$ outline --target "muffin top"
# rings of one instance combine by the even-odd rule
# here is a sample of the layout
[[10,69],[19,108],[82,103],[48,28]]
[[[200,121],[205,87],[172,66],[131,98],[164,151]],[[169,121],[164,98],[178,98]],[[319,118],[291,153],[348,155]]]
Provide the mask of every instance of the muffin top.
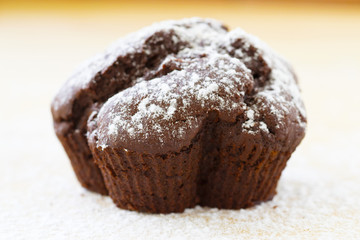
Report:
[[178,151],[185,146],[189,146],[202,127],[210,112],[216,112],[218,120],[232,124],[241,124],[243,134],[248,134],[267,139],[267,142],[286,142],[290,131],[296,131],[300,136],[304,134],[306,123],[305,112],[295,74],[289,64],[256,38],[239,29],[230,31],[217,20],[193,18],[177,21],[167,21],[155,24],[123,38],[114,44],[105,52],[84,65],[67,82],[53,101],[52,109],[55,120],[62,121],[72,121],[75,125],[85,116],[89,118],[87,129],[99,148],[120,147],[137,151],[155,153],[173,151]]

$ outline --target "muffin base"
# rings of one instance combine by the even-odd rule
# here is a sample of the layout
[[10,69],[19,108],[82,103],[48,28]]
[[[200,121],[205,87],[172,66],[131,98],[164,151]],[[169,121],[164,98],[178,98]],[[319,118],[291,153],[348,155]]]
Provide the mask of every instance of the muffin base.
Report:
[[98,166],[95,163],[91,152],[89,148],[86,136],[80,130],[76,129],[72,131],[69,131],[69,124],[65,122],[60,123],[56,123],[56,134],[69,158],[74,171],[77,178],[83,187],[91,191],[99,193],[103,195],[107,195],[108,193],[104,183],[103,177]]
[[100,167],[110,196],[118,207],[125,209],[139,211],[143,212],[158,213],[183,212],[185,208],[194,207],[198,201],[196,193],[196,182],[198,169],[197,158],[200,149],[193,146],[178,153],[174,153],[161,155],[141,154],[125,149],[113,149],[107,148],[102,151],[95,150],[95,159],[100,159],[96,162]]
[[164,154],[156,154],[142,153],[119,147],[117,148],[107,147],[103,149],[96,147],[96,139],[89,139],[89,145],[95,160],[101,170],[110,196],[118,207],[142,212],[157,213],[183,212],[185,208],[191,208],[198,204],[202,206],[213,207],[223,209],[237,209],[250,207],[260,202],[272,199],[276,192],[277,183],[288,159],[297,146],[299,139],[294,137],[294,132],[289,132],[287,148],[271,141],[260,134],[254,135],[242,132],[241,120],[236,123],[221,123],[215,114],[207,120],[202,130],[193,141],[191,145],[178,152],[171,152]]
[[276,192],[276,186],[290,154],[277,152],[268,149],[252,150],[251,154],[255,152],[260,157],[251,165],[243,162],[252,158],[247,155],[238,156],[238,162],[226,159],[227,163],[220,163],[221,166],[216,171],[207,173],[201,170],[206,168],[197,161],[199,149],[191,148],[181,152],[162,155],[141,154],[124,149],[112,149],[108,148],[101,151],[96,151],[96,159],[102,159],[98,163],[102,172],[110,196],[118,207],[123,209],[134,210],[142,212],[157,213],[183,212],[185,208],[191,208],[198,204],[202,206],[213,207],[223,209],[237,209],[250,207],[260,202],[272,199]]

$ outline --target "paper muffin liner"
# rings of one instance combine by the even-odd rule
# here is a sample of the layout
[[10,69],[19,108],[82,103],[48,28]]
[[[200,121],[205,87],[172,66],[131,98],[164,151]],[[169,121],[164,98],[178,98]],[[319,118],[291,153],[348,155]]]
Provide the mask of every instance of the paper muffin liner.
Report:
[[208,173],[206,185],[199,183],[199,169],[198,156],[199,152],[196,148],[187,151],[165,155],[157,155],[141,154],[123,149],[106,149],[102,151],[96,151],[101,163],[99,164],[109,193],[115,204],[120,208],[145,212],[158,213],[183,212],[185,208],[193,207],[197,204],[204,206],[228,209],[238,209],[252,206],[259,202],[270,200],[274,196],[277,183],[289,157],[289,154],[258,146],[249,146],[237,155],[230,153],[231,157],[223,156],[223,161],[215,172]]
[[[276,187],[282,172],[286,165],[287,161],[299,143],[299,133],[290,128],[286,137],[282,142],[274,142],[267,133],[265,136],[260,133],[255,135],[243,133],[239,134],[239,128],[241,131],[241,121],[231,126],[221,125],[217,134],[220,139],[214,155],[216,159],[209,160],[203,157],[200,167],[212,162],[216,164],[213,168],[211,165],[212,171],[206,171],[200,172],[200,178],[202,178],[198,187],[198,193],[200,200],[200,205],[204,206],[228,209],[237,209],[250,207],[258,203],[272,199],[276,192]],[[207,156],[211,158],[211,155]]]
[[[155,213],[181,212],[198,204],[202,206],[213,207],[224,209],[237,209],[250,207],[258,203],[272,199],[276,192],[276,186],[287,161],[298,144],[295,131],[290,130],[284,144],[271,142],[260,135],[238,134],[236,125],[222,125],[215,131],[203,131],[190,146],[178,152],[170,152],[166,154],[151,154],[138,152],[123,148],[115,148],[107,147],[103,149],[94,145],[95,141],[91,141],[90,146],[96,162],[100,168],[110,196],[118,207],[125,209]],[[219,136],[214,139],[213,134]]]
[[191,147],[177,153],[171,153],[160,155],[155,155],[143,153],[139,153],[122,148],[118,149],[107,148],[102,150],[95,149],[95,158],[99,160],[98,163],[103,174],[106,186],[109,191],[109,195],[117,206],[124,209],[135,210],[143,212],[160,213],[183,212],[185,208],[195,207],[196,203],[196,180],[198,169],[198,147]]
[[207,184],[202,186],[200,205],[225,209],[237,209],[250,207],[260,202],[270,200],[275,194],[277,183],[289,157],[289,154],[273,150],[269,148],[264,148],[260,145],[236,145],[234,146],[229,146],[219,153],[223,156],[220,161],[219,166],[216,171],[210,173],[207,177]]
[[270,148],[265,148],[260,145],[244,144],[229,146],[220,151],[221,158],[215,171],[205,172],[200,171],[206,164],[212,167],[210,162],[206,163],[207,158],[199,162],[201,150],[197,147],[192,147],[184,151],[161,155],[155,155],[139,153],[125,149],[117,149],[107,148],[103,150],[96,149],[95,154],[111,198],[117,206],[124,209],[155,213],[183,212],[185,208],[190,208],[196,205],[226,209],[238,209],[252,206],[260,202],[270,200],[275,194],[277,183],[290,155],[286,152],[276,151]]
[[94,161],[88,145],[86,137],[79,131],[74,132],[63,135],[59,134],[57,135],[65,150],[70,160],[72,166],[74,170],[75,174],[81,185],[89,190],[105,195],[109,194],[105,186],[103,178],[99,168]]

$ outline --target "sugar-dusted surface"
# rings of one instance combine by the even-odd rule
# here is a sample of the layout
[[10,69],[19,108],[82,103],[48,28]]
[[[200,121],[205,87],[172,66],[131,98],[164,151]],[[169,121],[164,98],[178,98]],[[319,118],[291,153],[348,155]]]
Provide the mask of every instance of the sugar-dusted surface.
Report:
[[[308,151],[307,159],[296,153],[285,171],[277,188],[278,192],[274,200],[246,210],[220,210],[196,207],[181,214],[158,215],[144,214],[118,209],[112,202],[110,198],[91,193],[80,187],[55,138],[44,131],[31,137],[31,142],[19,144],[18,139],[22,134],[13,132],[13,127],[4,132],[9,137],[6,141],[8,148],[4,156],[14,159],[6,164],[7,168],[1,168],[0,217],[3,221],[0,227],[0,235],[2,239],[62,239],[66,238],[87,239],[125,239],[273,239],[305,238],[314,239],[357,239],[360,235],[360,224],[359,220],[360,208],[360,191],[358,185],[360,181],[360,161],[357,150],[351,142],[355,143],[360,136],[355,134],[345,140],[344,135],[339,134],[326,144],[318,144]],[[32,130],[19,123],[21,133],[31,134]],[[33,127],[40,128],[39,122],[31,121]],[[47,148],[43,148],[44,136],[48,142]],[[5,140],[1,138],[1,144],[5,145]],[[17,151],[20,146],[22,152]],[[51,130],[50,126],[45,130]]]
[[[70,112],[65,110],[69,104],[70,106],[74,103],[77,93],[82,90],[87,89],[97,73],[99,72],[103,72],[116,61],[117,57],[126,55],[126,54],[144,51],[148,55],[152,52],[148,49],[144,48],[144,44],[149,37],[160,31],[170,32],[175,30],[177,34],[172,37],[175,44],[179,41],[179,35],[181,35],[182,39],[196,45],[204,43],[212,44],[208,42],[212,40],[221,32],[225,32],[221,23],[211,19],[207,19],[207,22],[203,24],[196,24],[197,22],[202,21],[198,18],[190,18],[179,22],[172,20],[165,21],[153,24],[138,31],[131,33],[115,42],[102,53],[88,60],[79,66],[75,72],[61,88],[57,96],[52,104],[55,111],[59,111],[58,115],[66,120]],[[188,31],[183,25],[185,24],[191,25],[195,24],[195,26]],[[132,79],[136,82],[142,79]]]
[[[174,71],[163,77],[141,82],[121,92],[108,100],[99,113],[98,124],[98,131],[99,145],[105,146],[119,142],[122,147],[127,138],[146,144],[157,145],[160,150],[164,142],[169,145],[171,140],[175,142],[194,139],[204,117],[209,110],[218,110],[222,119],[234,122],[237,115],[244,111],[245,105],[242,101],[246,91],[252,87],[252,77],[246,67],[239,60],[215,53],[211,53],[209,57],[198,59],[185,59],[181,61],[182,70]],[[194,102],[198,103],[194,108]],[[183,146],[189,146],[189,142]]]
[[[151,54],[151,49],[147,53],[146,42],[149,37],[160,31],[172,35],[172,44],[176,45],[182,43],[179,50],[166,56],[158,67],[158,73],[163,69],[171,68],[170,73],[166,73],[159,77],[147,79],[140,77],[133,79],[131,85],[106,101],[96,120],[98,129],[90,134],[96,134],[98,139],[97,146],[103,148],[112,145],[135,149],[134,145],[151,146],[151,149],[160,149],[167,145],[166,151],[178,151],[183,147],[188,146],[201,127],[203,121],[211,111],[218,111],[222,120],[232,122],[239,116],[244,115],[243,131],[253,134],[260,134],[261,131],[268,135],[273,133],[277,141],[282,141],[288,134],[291,128],[296,128],[296,131],[303,132],[306,124],[306,115],[294,74],[288,63],[276,54],[265,44],[256,38],[240,29],[226,31],[221,22],[210,19],[191,18],[178,21],[164,21],[138,31],[118,41],[110,47],[100,60],[96,59],[86,68],[81,69],[78,76],[71,78],[55,99],[54,104],[55,112],[72,101],[81,89],[86,89],[94,76],[87,75],[88,79],[81,77],[86,73],[94,71],[92,65],[101,66],[97,71],[103,71],[105,66],[111,65],[118,55],[122,56],[134,52],[143,51],[147,54]],[[246,102],[245,97],[254,99],[250,102]],[[145,67],[139,71],[150,72]],[[84,83],[80,88],[76,81]],[[268,125],[274,125],[270,131]],[[150,151],[146,148],[140,148],[144,151]],[[160,45],[163,50],[167,47]],[[291,127],[290,123],[296,123]]]

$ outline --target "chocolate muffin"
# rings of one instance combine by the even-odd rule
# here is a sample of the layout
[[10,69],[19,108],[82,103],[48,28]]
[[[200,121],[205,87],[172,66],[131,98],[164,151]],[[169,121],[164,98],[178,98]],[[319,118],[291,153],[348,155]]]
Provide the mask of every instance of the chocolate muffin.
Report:
[[167,21],[155,24],[119,40],[103,54],[96,57],[79,69],[62,88],[52,103],[55,130],[71,161],[77,177],[84,187],[103,194],[108,193],[118,207],[125,209],[156,213],[181,212],[196,205],[230,209],[250,207],[259,202],[269,200],[274,196],[278,180],[289,158],[304,137],[306,124],[306,117],[295,74],[289,64],[256,38],[239,29],[230,31],[217,20],[192,18],[176,21]]

